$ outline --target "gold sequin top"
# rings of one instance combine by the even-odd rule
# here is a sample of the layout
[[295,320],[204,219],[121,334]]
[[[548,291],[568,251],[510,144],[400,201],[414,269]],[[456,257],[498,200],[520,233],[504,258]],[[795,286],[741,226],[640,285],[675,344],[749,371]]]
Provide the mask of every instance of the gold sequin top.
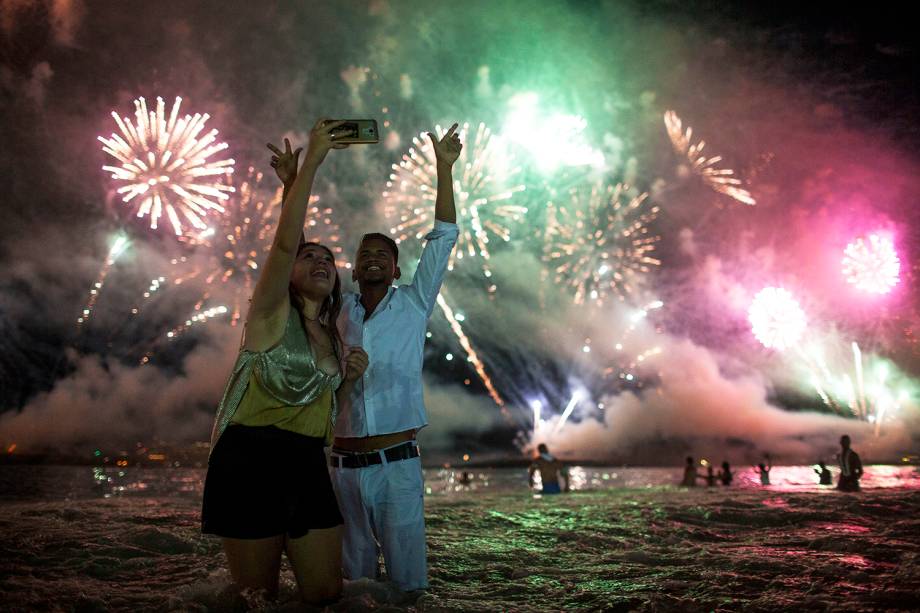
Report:
[[337,408],[334,392],[342,382],[341,371],[332,376],[318,368],[307,334],[296,310],[292,307],[281,339],[271,348],[264,351],[240,350],[218,409],[211,437],[212,453],[221,435],[232,422],[252,379],[258,383],[259,395],[277,406],[297,408],[321,404],[316,401],[331,391],[331,402],[327,405],[330,412],[329,420],[334,424]]

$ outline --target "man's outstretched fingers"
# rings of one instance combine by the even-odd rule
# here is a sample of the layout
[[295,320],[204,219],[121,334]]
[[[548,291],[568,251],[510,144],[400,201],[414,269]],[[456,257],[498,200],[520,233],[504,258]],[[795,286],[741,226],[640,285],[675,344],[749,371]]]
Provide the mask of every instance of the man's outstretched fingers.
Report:
[[268,148],[274,153],[279,156],[283,153],[276,147],[272,144],[271,143],[267,143],[267,148]]

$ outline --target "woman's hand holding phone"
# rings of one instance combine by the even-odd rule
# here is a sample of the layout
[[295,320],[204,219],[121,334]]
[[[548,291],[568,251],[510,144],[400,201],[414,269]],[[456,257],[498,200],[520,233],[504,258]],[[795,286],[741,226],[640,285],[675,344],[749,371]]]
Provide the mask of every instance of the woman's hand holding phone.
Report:
[[343,149],[348,147],[348,144],[335,142],[335,137],[334,130],[345,122],[343,121],[334,121],[327,119],[321,119],[314,126],[310,134],[308,147],[304,162],[305,166],[310,165],[314,170],[323,162],[330,149]]

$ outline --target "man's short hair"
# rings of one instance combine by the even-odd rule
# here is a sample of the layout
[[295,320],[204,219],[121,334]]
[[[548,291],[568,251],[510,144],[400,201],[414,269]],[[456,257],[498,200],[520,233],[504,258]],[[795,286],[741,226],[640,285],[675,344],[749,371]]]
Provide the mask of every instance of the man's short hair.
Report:
[[394,239],[382,233],[375,232],[373,233],[368,233],[363,236],[359,245],[359,251],[361,244],[368,240],[380,239],[388,246],[392,252],[394,257],[394,263],[398,263],[398,246]]

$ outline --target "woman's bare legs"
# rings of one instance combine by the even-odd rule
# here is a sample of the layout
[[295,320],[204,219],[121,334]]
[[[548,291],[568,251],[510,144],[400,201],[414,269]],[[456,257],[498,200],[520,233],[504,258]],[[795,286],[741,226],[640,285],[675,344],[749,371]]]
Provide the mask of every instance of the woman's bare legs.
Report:
[[285,542],[285,534],[262,539],[243,539],[223,538],[223,543],[231,575],[236,584],[245,588],[266,589],[268,598],[273,599],[277,596],[278,589],[281,557]]
[[331,528],[310,530],[305,536],[295,539],[287,538],[285,545],[288,558],[291,563],[303,600],[309,603],[317,603],[337,599],[342,591],[342,560],[341,556],[342,538],[342,526]]

